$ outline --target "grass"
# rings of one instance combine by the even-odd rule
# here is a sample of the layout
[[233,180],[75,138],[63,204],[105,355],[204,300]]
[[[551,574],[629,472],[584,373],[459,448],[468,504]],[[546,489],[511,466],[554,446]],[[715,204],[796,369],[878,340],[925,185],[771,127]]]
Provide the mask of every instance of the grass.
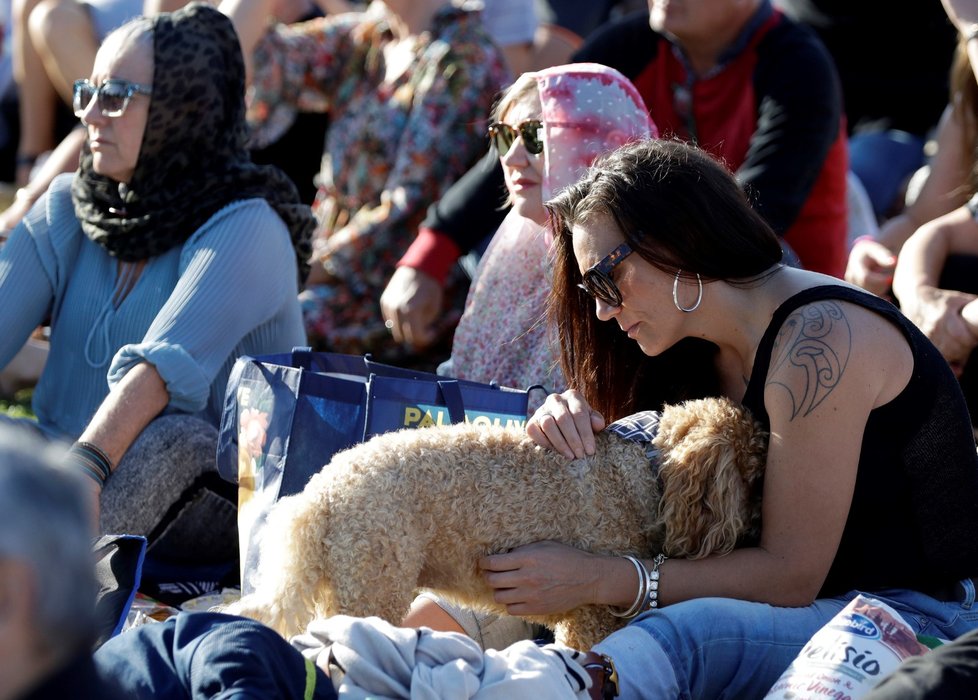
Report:
[[30,418],[34,417],[31,407],[32,389],[24,389],[15,393],[13,399],[0,399],[0,412],[14,418],[21,418],[25,417]]

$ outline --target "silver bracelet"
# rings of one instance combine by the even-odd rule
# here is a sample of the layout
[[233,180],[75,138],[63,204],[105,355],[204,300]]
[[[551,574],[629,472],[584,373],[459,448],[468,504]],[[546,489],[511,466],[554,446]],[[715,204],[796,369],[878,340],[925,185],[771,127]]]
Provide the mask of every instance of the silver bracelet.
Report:
[[649,594],[649,575],[643,564],[635,557],[628,555],[622,556],[632,563],[635,568],[639,579],[638,591],[634,602],[628,609],[622,612],[616,610],[612,607],[611,612],[614,616],[624,618],[632,618],[642,611]]
[[649,610],[655,609],[659,606],[658,599],[658,593],[660,573],[659,569],[663,563],[669,558],[660,552],[653,560],[651,570],[648,571],[649,583],[649,588],[648,601],[644,609]]

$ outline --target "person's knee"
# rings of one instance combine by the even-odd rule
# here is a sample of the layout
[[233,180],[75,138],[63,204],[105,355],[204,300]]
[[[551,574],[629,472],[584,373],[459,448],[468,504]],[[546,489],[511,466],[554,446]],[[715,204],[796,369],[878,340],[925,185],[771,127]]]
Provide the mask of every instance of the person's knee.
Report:
[[139,436],[134,446],[141,443],[148,443],[153,450],[166,447],[183,451],[210,450],[212,445],[216,443],[218,432],[214,425],[194,415],[182,414],[169,414],[159,416],[149,423]]
[[27,22],[28,30],[32,41],[38,48],[47,47],[53,39],[68,41],[85,33],[94,35],[90,16],[81,3],[71,0],[41,0],[30,13]]

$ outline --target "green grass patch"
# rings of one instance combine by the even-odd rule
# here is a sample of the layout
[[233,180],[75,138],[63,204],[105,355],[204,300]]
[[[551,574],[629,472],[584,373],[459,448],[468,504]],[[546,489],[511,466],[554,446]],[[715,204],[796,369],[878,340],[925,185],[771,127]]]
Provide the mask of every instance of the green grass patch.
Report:
[[12,399],[0,399],[0,412],[12,417],[19,418],[35,418],[31,406],[31,402],[33,389],[25,389],[16,392]]

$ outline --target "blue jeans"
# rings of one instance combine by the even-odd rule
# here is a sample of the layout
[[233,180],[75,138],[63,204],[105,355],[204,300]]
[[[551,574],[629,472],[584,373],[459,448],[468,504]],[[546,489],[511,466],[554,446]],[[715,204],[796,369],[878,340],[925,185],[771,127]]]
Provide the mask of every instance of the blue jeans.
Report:
[[[618,671],[622,697],[654,699],[762,698],[801,650],[805,643],[858,593],[854,591],[843,596],[817,600],[808,607],[788,608],[722,598],[697,599],[673,605],[644,615],[598,644],[594,649],[612,658]],[[978,627],[978,607],[975,603],[974,586],[968,580],[963,601],[942,602],[920,593],[895,589],[867,595],[885,602],[899,612],[916,633],[951,639]]]

